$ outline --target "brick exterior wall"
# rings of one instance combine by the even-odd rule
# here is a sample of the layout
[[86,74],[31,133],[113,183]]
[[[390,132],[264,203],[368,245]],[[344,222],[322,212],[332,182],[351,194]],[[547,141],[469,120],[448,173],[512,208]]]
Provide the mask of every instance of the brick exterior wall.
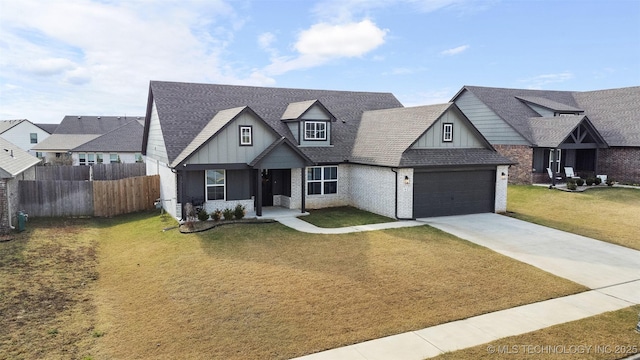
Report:
[[610,178],[623,183],[640,184],[640,148],[636,147],[612,147],[610,148],[599,150],[598,161],[598,174],[605,174]]
[[509,183],[514,184],[532,184],[532,178],[533,150],[530,146],[524,145],[493,145],[497,152],[502,155],[517,163],[513,165],[509,168]]

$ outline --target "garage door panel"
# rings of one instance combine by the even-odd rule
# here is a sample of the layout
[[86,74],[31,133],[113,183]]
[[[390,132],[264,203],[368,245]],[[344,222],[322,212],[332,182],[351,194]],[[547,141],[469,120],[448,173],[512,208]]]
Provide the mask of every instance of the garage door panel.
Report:
[[490,212],[494,212],[495,180],[495,170],[477,170],[475,171],[435,172],[414,172],[414,201],[413,205],[414,217],[428,217]]

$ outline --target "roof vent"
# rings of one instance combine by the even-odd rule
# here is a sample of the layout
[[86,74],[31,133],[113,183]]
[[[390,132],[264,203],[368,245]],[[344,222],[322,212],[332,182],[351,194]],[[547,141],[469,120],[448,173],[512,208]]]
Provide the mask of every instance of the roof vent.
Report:
[[97,116],[97,119],[101,119],[101,116]]
[[81,116],[77,116],[78,119],[81,119]]

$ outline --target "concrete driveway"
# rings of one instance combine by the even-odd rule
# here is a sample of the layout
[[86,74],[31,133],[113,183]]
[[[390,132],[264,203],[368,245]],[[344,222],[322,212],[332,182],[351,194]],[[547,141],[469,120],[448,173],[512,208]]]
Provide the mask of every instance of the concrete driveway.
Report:
[[[499,253],[529,264],[556,275],[573,281],[593,289],[597,289],[640,280],[640,251],[569,233],[534,224],[497,214],[478,214],[419,219],[417,220],[459,237],[491,249]],[[627,294],[636,299],[640,298],[640,294]],[[640,237],[640,228],[628,230],[635,231]]]

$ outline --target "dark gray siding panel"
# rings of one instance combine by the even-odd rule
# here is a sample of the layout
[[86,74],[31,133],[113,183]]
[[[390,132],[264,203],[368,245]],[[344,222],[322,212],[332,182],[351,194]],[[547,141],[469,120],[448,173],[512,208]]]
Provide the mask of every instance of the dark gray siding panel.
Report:
[[415,218],[456,215],[490,212],[494,212],[495,196],[495,170],[476,170],[470,171],[424,172],[415,172],[414,177],[414,193],[413,210]]
[[287,146],[280,146],[275,149],[265,158],[260,162],[260,167],[264,169],[287,169],[304,167],[305,165],[304,161],[300,157],[297,153]]
[[227,190],[226,199],[229,200],[243,200],[250,199],[251,195],[251,188],[252,170],[226,170],[226,192]]
[[465,115],[476,127],[491,144],[529,145],[529,143],[518,133],[492,110],[481,101],[473,94],[466,90],[456,99],[455,103]]
[[204,171],[184,171],[185,177],[185,183],[184,192],[185,202],[194,202],[196,203],[205,201],[205,175]]

